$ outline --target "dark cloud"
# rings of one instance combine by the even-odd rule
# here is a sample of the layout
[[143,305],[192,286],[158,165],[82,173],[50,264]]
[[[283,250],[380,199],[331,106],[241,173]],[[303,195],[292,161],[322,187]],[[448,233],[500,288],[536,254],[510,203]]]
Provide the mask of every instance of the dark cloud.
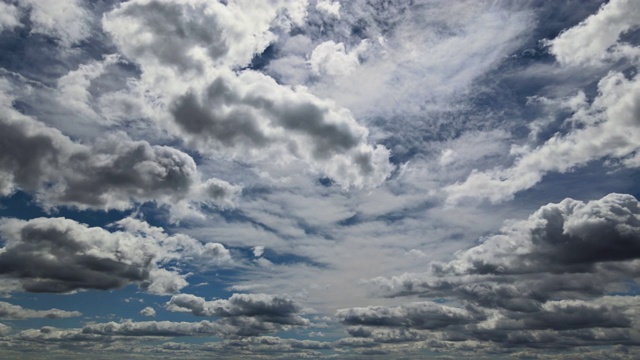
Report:
[[310,321],[298,315],[302,308],[291,299],[285,297],[263,294],[234,294],[228,299],[208,301],[196,296],[188,294],[179,294],[173,296],[167,304],[167,309],[174,311],[187,311],[197,316],[212,316],[224,318],[218,322],[224,327],[227,336],[257,336],[279,330],[289,326],[310,326]]
[[155,202],[159,204],[175,205],[181,202],[197,202],[225,203],[239,194],[238,188],[223,181],[215,179],[202,183],[193,158],[174,148],[150,145],[147,141],[132,141],[122,134],[113,134],[97,139],[93,147],[76,143],[58,131],[21,114],[9,107],[4,107],[4,112],[0,117],[0,169],[3,173],[0,177],[0,194],[9,195],[13,190],[20,189],[35,193],[37,200],[46,207],[65,205],[85,209],[128,209],[137,202]]
[[381,326],[389,327],[400,327],[420,329],[440,329],[451,326],[475,322],[483,318],[482,314],[475,314],[467,310],[429,302],[422,302],[394,307],[376,306],[361,308],[353,308],[340,310],[336,313],[336,317],[345,325]]
[[[282,1],[266,6],[262,4],[238,12],[239,7],[204,1],[180,2],[156,1],[149,2],[131,1],[122,5],[104,17],[103,25],[122,53],[141,67],[142,75],[137,91],[159,94],[151,104],[148,98],[139,99],[147,107],[157,109],[164,113],[169,110],[171,117],[153,115],[155,120],[196,150],[208,156],[225,156],[252,161],[273,157],[283,158],[283,163],[296,159],[301,160],[345,186],[377,186],[390,175],[389,151],[384,146],[373,146],[368,143],[368,130],[357,122],[347,109],[337,106],[334,102],[319,98],[303,88],[283,86],[267,75],[244,68],[255,55],[267,48],[277,29],[286,28],[305,17],[305,7],[296,2]],[[200,74],[187,73],[181,69],[200,69]],[[252,22],[249,26],[245,20],[252,16]]]
[[416,306],[353,308],[339,311],[337,315],[344,324],[360,326],[350,329],[352,335],[385,341],[383,336],[374,333],[395,328],[432,330],[433,334],[445,340],[474,340],[491,341],[505,346],[558,347],[637,342],[639,321],[638,303],[635,296],[605,296],[612,291],[627,291],[627,282],[637,275],[640,244],[640,210],[638,201],[631,195],[611,194],[587,203],[567,198],[560,203],[543,206],[526,220],[512,222],[504,226],[500,234],[486,238],[482,244],[457,254],[455,259],[447,263],[432,263],[429,272],[422,274],[406,274],[391,278],[379,278],[372,280],[386,296],[420,295],[425,297],[454,299],[465,307],[446,313],[441,305]]
[[268,152],[281,151],[313,163],[344,184],[352,183],[363,184],[369,182],[366,178],[375,177],[377,182],[385,178],[390,168],[384,149],[371,147],[366,140],[368,131],[357,123],[346,110],[337,108],[333,104],[321,100],[310,94],[283,87],[263,75],[255,73],[244,73],[234,78],[226,76],[215,79],[209,87],[199,95],[193,91],[178,97],[171,106],[173,119],[188,142],[205,153],[210,153],[214,150],[228,152],[233,149],[249,155],[259,149]]
[[[162,264],[176,258],[181,254],[193,258],[195,262],[206,263],[215,259],[218,264],[230,259],[228,252],[219,244],[202,244],[193,239],[183,235],[168,236],[157,229],[153,237],[140,231],[136,234],[124,231],[109,232],[101,228],[90,227],[65,218],[38,218],[27,221],[12,219],[0,219],[0,237],[5,244],[0,252],[0,275],[7,279],[17,280],[25,291],[63,293],[84,289],[97,289],[104,290],[120,288],[133,283],[153,293],[163,294],[176,292],[188,284],[181,274],[161,268]],[[123,223],[131,231],[135,227],[144,228],[150,233],[153,229],[147,224],[133,218]]]

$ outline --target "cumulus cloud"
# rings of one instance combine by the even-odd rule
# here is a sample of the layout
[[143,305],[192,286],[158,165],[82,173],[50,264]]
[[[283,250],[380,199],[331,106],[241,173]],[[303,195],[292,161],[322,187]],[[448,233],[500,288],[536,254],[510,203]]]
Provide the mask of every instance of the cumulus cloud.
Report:
[[341,4],[337,1],[321,0],[316,3],[316,9],[329,15],[333,16],[337,18],[340,18],[340,10]]
[[546,42],[552,52],[560,63],[577,65],[584,64],[599,64],[601,61],[615,59],[621,56],[627,56],[631,52],[638,56],[640,52],[628,44],[619,43],[620,36],[624,33],[640,26],[640,4],[632,0],[612,0],[602,6],[599,11],[576,26],[565,31],[554,39]]
[[188,294],[179,294],[173,296],[167,304],[167,309],[171,311],[186,311],[198,316],[214,316],[223,318],[218,322],[223,328],[226,336],[256,336],[268,332],[272,332],[294,326],[310,326],[310,321],[298,315],[302,308],[292,300],[285,297],[263,294],[233,294],[229,299],[208,301],[196,296]]
[[368,186],[380,184],[390,173],[392,166],[388,163],[389,151],[381,146],[372,147],[365,142],[369,131],[354,120],[346,109],[336,108],[332,102],[319,99],[301,89],[291,89],[277,84],[273,79],[256,72],[244,72],[238,76],[219,78],[213,82],[204,95],[189,93],[177,99],[172,108],[173,118],[186,139],[205,154],[215,150],[225,152],[233,149],[255,157],[276,153],[281,155],[301,158],[344,185]]
[[93,15],[83,7],[82,0],[41,1],[37,0],[19,0],[18,5],[27,9],[29,14],[29,18],[32,24],[31,32],[50,36],[58,40],[62,46],[71,46],[87,38],[91,35],[90,17]]
[[421,329],[438,329],[477,321],[482,318],[482,314],[473,314],[467,310],[429,302],[407,304],[396,307],[375,306],[360,308],[352,308],[339,310],[335,315],[343,324],[348,325],[399,327]]
[[150,307],[146,307],[140,311],[141,316],[154,317],[156,316],[156,312],[154,308]]
[[479,245],[456,254],[455,259],[445,263],[433,262],[425,274],[406,274],[389,278],[376,278],[371,281],[382,294],[393,297],[417,295],[432,298],[448,298],[463,305],[459,309],[432,303],[421,303],[396,307],[376,307],[347,309],[339,311],[338,316],[344,324],[362,326],[351,330],[354,336],[375,337],[369,328],[390,328],[401,327],[419,330],[426,329],[437,330],[434,336],[447,341],[454,339],[489,340],[509,346],[538,346],[561,347],[570,343],[585,345],[599,343],[611,344],[620,341],[636,344],[640,339],[637,334],[640,319],[638,309],[640,299],[635,296],[608,296],[613,291],[624,293],[628,290],[625,282],[638,276],[637,266],[640,259],[640,204],[632,195],[612,194],[587,203],[567,198],[560,203],[543,206],[526,220],[510,222],[502,228],[501,233],[487,238]]
[[309,63],[314,74],[320,76],[341,77],[346,76],[353,72],[360,64],[358,57],[358,53],[366,51],[367,45],[367,41],[362,41],[361,44],[350,52],[347,52],[344,43],[338,43],[330,40],[317,45],[310,56]]
[[34,193],[38,201],[46,208],[64,205],[84,209],[129,209],[136,203],[152,202],[173,207],[177,215],[199,203],[229,205],[240,192],[239,187],[217,179],[201,180],[194,161],[189,155],[171,147],[152,145],[145,141],[132,141],[122,134],[109,134],[96,140],[92,146],[76,143],[60,132],[18,112],[10,106],[11,100],[4,98],[3,114],[0,118],[0,170],[0,194],[6,196],[18,189]]
[[265,248],[264,246],[255,246],[253,249],[253,253],[254,257],[260,257],[263,255]]
[[0,32],[5,31],[10,31],[17,27],[21,27],[20,17],[21,13],[19,8],[12,4],[2,2],[0,5]]
[[149,321],[141,322],[125,321],[119,323],[115,322],[88,324],[81,329],[82,334],[107,335],[136,336],[191,336],[214,335],[218,334],[218,329],[215,323],[207,321],[202,321],[197,323],[185,322],[157,321]]
[[[295,326],[309,326],[309,321],[295,314],[300,311],[300,307],[288,299],[275,296],[260,294],[235,294],[227,300],[220,300],[209,302],[191,295],[180,294],[173,296],[167,307],[171,311],[190,311],[199,316],[214,316],[222,318],[216,321],[184,322],[158,321],[150,321],[136,322],[129,320],[118,322],[96,323],[89,323],[81,329],[59,329],[51,328],[27,330],[18,334],[19,338],[24,339],[53,341],[76,340],[100,340],[106,337],[170,337],[193,336],[217,336],[226,338],[251,337],[257,337],[272,332],[290,329]],[[328,346],[315,341],[284,341],[292,348],[324,348]],[[154,316],[155,312],[149,307],[142,310],[141,314],[145,316]],[[201,311],[196,309],[201,305]]]
[[[214,2],[131,1],[122,5],[105,17],[103,26],[113,37],[122,54],[140,65],[143,73],[138,85],[157,95],[154,99],[158,112],[155,117],[161,124],[180,136],[189,146],[208,156],[223,155],[250,161],[261,161],[278,156],[283,164],[296,158],[307,162],[311,168],[335,179],[345,186],[370,186],[380,184],[390,174],[389,151],[382,146],[368,144],[368,129],[357,123],[348,110],[337,106],[331,101],[320,99],[303,88],[293,88],[279,84],[271,77],[255,71],[236,69],[248,64],[254,55],[260,54],[276,36],[275,28],[283,29],[302,20],[307,3],[280,1],[265,7],[252,5],[246,9],[243,2],[232,2],[226,5]],[[197,77],[184,69],[199,69]],[[167,33],[166,37],[156,37],[156,33]],[[170,110],[169,117],[161,111],[166,108]],[[175,32],[175,28],[182,29],[182,36]]]
[[77,317],[82,315],[82,313],[75,311],[67,311],[58,309],[40,310],[35,310],[23,308],[23,307],[5,302],[0,302],[0,318],[5,319],[20,319],[41,318],[58,319],[60,318]]
[[[86,289],[97,289],[104,290],[121,288],[129,284],[137,284],[151,293],[164,294],[176,292],[188,284],[181,274],[161,268],[162,264],[181,257],[183,253],[186,259],[196,257],[196,262],[207,263],[220,263],[229,260],[229,252],[218,244],[202,244],[193,239],[183,235],[169,236],[156,230],[157,236],[143,235],[122,231],[110,232],[101,228],[89,227],[72,220],[63,218],[39,218],[26,221],[6,218],[0,221],[0,235],[4,242],[0,255],[0,273],[5,280],[18,280],[21,288],[26,291],[63,293]],[[123,227],[133,223],[142,228],[146,224],[136,219],[123,220]]]

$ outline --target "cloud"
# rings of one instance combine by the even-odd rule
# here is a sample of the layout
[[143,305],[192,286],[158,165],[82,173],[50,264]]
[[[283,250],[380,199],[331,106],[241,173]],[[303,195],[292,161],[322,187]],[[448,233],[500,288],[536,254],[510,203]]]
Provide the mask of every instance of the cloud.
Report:
[[619,43],[620,36],[624,33],[632,30],[640,26],[640,5],[634,0],[612,0],[602,6],[596,14],[590,16],[579,24],[563,32],[556,38],[546,42],[551,52],[561,64],[576,65],[586,64],[597,65],[606,60],[613,60],[630,51],[636,56],[640,55],[630,44]]
[[[237,70],[249,63],[253,56],[260,54],[276,36],[276,29],[284,29],[302,20],[307,3],[282,1],[265,8],[252,4],[249,11],[240,9],[235,2],[226,6],[220,3],[202,2],[131,1],[119,7],[104,17],[104,27],[112,36],[122,54],[141,66],[142,76],[136,86],[156,95],[152,107],[157,110],[154,116],[158,123],[185,141],[188,146],[208,156],[226,156],[256,164],[277,157],[283,165],[299,158],[313,169],[333,178],[345,187],[377,186],[390,175],[389,151],[385,147],[368,144],[368,130],[357,122],[349,112],[331,101],[319,98],[303,88],[283,86],[267,75],[247,69]],[[158,38],[155,33],[167,33],[171,36]],[[184,69],[199,69],[197,75]],[[174,28],[183,29],[179,37]],[[170,111],[169,117],[164,112],[165,108]]]
[[[513,146],[510,153],[514,158],[513,165],[507,168],[499,167],[486,171],[473,170],[465,181],[446,187],[450,202],[455,203],[468,198],[487,199],[495,203],[510,199],[517,192],[531,188],[542,180],[545,175],[551,172],[565,173],[585,165],[591,161],[605,159],[610,166],[636,168],[640,166],[639,148],[637,140],[640,129],[636,120],[640,106],[640,77],[636,74],[629,74],[613,69],[597,83],[597,95],[589,99],[582,91],[569,98],[555,99],[537,98],[573,114],[565,120],[562,128],[539,146]],[[633,66],[637,65],[638,56],[629,51],[637,53],[640,48],[619,40],[620,34],[640,26],[636,2],[622,0],[611,2],[602,7],[599,12],[578,25],[560,34],[556,39],[549,41],[551,51],[562,65],[576,65],[600,62],[615,53],[616,59]]]
[[341,4],[337,1],[321,0],[316,3],[316,9],[329,15],[333,16],[337,18],[340,18],[340,10]]
[[140,311],[140,313],[142,316],[151,317],[155,317],[156,315],[156,310],[151,307],[146,307]]
[[[0,221],[0,234],[5,243],[0,253],[0,274],[7,280],[18,280],[23,291],[64,293],[85,289],[96,289],[105,290],[121,288],[130,284],[136,284],[152,293],[160,294],[175,293],[188,284],[181,273],[160,268],[163,263],[179,258],[183,253],[186,259],[195,257],[195,263],[208,264],[223,263],[230,258],[228,251],[218,244],[200,244],[195,240],[183,235],[169,236],[160,232],[156,238],[148,235],[143,235],[120,231],[110,232],[101,228],[89,227],[72,220],[63,218],[39,218],[26,221],[6,218]],[[145,223],[132,219],[122,221],[124,225],[134,223],[143,228]]]
[[10,31],[17,27],[21,27],[20,16],[21,16],[20,9],[16,6],[12,4],[2,2],[0,5],[0,32],[6,31]]
[[360,45],[348,53],[343,43],[337,43],[330,40],[317,45],[310,56],[309,64],[313,73],[318,76],[342,77],[347,76],[354,71],[360,64],[358,57],[359,53],[366,51],[367,46],[367,42],[363,41]]
[[82,6],[82,1],[78,0],[63,0],[54,2],[33,0],[18,0],[18,6],[28,9],[29,17],[32,24],[31,31],[33,33],[42,34],[53,37],[60,42],[60,45],[67,47],[78,43],[91,35],[91,28],[90,21],[91,13]]
[[197,316],[214,316],[226,318],[226,323],[237,327],[244,328],[243,333],[254,333],[249,329],[255,327],[269,329],[274,324],[281,325],[306,326],[310,324],[308,320],[297,315],[302,309],[299,305],[289,298],[264,294],[234,294],[227,300],[220,300],[206,301],[202,298],[188,294],[179,294],[173,296],[167,304],[167,309],[171,311],[188,311]]
[[5,302],[0,302],[0,318],[5,319],[20,319],[43,318],[56,319],[74,317],[82,316],[82,313],[75,311],[67,311],[58,309],[42,310],[35,310],[23,308],[23,307]]
[[105,335],[116,336],[165,336],[169,337],[184,336],[192,336],[215,335],[219,332],[214,322],[202,321],[197,323],[183,322],[159,321],[149,321],[141,322],[125,321],[118,323],[114,322],[90,324],[84,326],[81,330],[82,334]]
[[[370,120],[381,118],[395,120],[375,123],[386,131],[383,135],[402,134],[401,143],[414,132],[424,132],[426,127],[435,127],[443,112],[447,113],[465,105],[473,93],[475,82],[498,65],[524,42],[529,31],[533,14],[501,3],[460,1],[452,2],[422,1],[418,2],[388,1],[350,1],[341,3],[340,19],[332,21],[324,15],[320,21],[310,17],[310,23],[316,25],[307,30],[308,36],[319,42],[316,55],[329,53],[331,57],[316,57],[328,61],[320,67],[327,67],[341,59],[346,71],[338,72],[341,76],[325,76],[307,84],[315,93],[334,98],[339,104],[348,108],[358,117]],[[331,53],[327,51],[332,43],[343,43],[348,52],[338,48]]]
[[[460,308],[449,309],[445,304],[421,303],[396,307],[372,307],[340,310],[338,316],[344,324],[364,327],[352,329],[353,334],[368,337],[374,336],[369,328],[406,328],[439,330],[432,334],[448,342],[453,339],[488,340],[507,346],[523,346],[560,348],[569,344],[577,345],[610,344],[621,342],[632,344],[639,342],[637,331],[640,324],[637,296],[609,296],[613,292],[628,292],[627,282],[638,274],[637,267],[640,256],[640,204],[632,195],[610,194],[601,199],[588,202],[566,199],[559,203],[543,206],[526,220],[507,222],[499,234],[485,238],[481,244],[456,254],[455,259],[445,263],[431,262],[428,273],[409,274],[388,278],[376,278],[371,281],[382,295],[394,297],[417,295],[434,299],[443,298],[460,304]],[[457,328],[456,323],[466,325]]]
[[361,308],[352,308],[339,310],[335,315],[343,324],[348,325],[376,326],[397,327],[420,329],[439,329],[451,326],[475,322],[482,318],[482,314],[473,314],[467,310],[429,302],[423,302],[404,305],[396,307],[376,306]]
[[260,257],[263,255],[265,248],[264,246],[255,246],[253,249],[253,253],[254,257]]
[[152,145],[145,141],[133,141],[120,133],[108,134],[96,140],[92,146],[76,143],[60,132],[18,112],[10,106],[11,99],[5,98],[0,124],[1,153],[0,158],[0,194],[7,196],[18,189],[34,193],[38,201],[46,208],[58,206],[71,206],[81,209],[129,209],[136,203],[153,202],[173,208],[176,216],[186,215],[197,204],[204,204],[228,206],[239,193],[241,188],[218,179],[212,179],[202,182],[193,159],[185,153],[170,147]]

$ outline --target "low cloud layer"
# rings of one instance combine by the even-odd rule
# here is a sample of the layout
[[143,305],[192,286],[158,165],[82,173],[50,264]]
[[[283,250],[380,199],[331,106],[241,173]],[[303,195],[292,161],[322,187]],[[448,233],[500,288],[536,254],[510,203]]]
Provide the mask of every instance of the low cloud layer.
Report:
[[429,272],[421,274],[406,274],[389,278],[378,278],[371,280],[379,293],[393,298],[417,295],[433,299],[445,299],[445,303],[458,304],[455,308],[430,302],[397,307],[375,307],[346,309],[338,312],[337,317],[346,325],[358,325],[365,328],[352,332],[370,338],[376,328],[387,329],[401,328],[418,330],[429,329],[435,332],[421,336],[434,336],[443,341],[487,340],[507,346],[520,346],[560,348],[572,345],[637,344],[640,322],[637,297],[630,295],[612,296],[613,293],[628,294],[629,281],[638,276],[637,266],[640,259],[640,203],[631,195],[612,194],[587,203],[567,198],[560,203],[543,206],[526,220],[512,222],[502,228],[501,233],[484,239],[480,245],[456,254],[455,259],[445,263],[431,263]]
[[0,302],[0,319],[20,319],[43,318],[56,319],[81,316],[82,313],[75,311],[67,311],[58,309],[40,310],[27,309],[20,306],[11,304],[6,302]]
[[228,327],[228,332],[246,336],[255,336],[266,332],[270,332],[290,326],[307,326],[311,323],[306,319],[298,315],[302,309],[299,305],[289,298],[264,294],[235,294],[226,300],[219,300],[207,301],[202,298],[188,294],[179,294],[173,296],[167,304],[167,309],[171,311],[186,311],[198,316],[213,316],[223,318],[220,322]]

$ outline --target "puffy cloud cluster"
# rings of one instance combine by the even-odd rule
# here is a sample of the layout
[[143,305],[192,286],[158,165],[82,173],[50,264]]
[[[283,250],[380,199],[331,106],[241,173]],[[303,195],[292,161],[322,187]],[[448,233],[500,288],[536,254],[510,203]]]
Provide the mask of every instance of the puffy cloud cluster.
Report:
[[4,243],[0,251],[0,276],[5,280],[17,280],[22,291],[64,293],[85,289],[98,289],[105,290],[121,288],[130,284],[137,284],[149,292],[159,294],[174,293],[189,284],[178,271],[161,268],[167,262],[193,259],[194,264],[213,265],[230,261],[229,252],[222,245],[213,243],[203,244],[192,238],[180,234],[171,236],[136,219],[126,219],[117,224],[129,230],[136,226],[138,232],[120,231],[110,232],[101,228],[89,227],[72,220],[63,218],[38,218],[26,221],[7,218],[0,220],[0,238]]
[[[612,70],[598,82],[598,92],[594,99],[589,99],[581,92],[571,99],[554,100],[545,99],[571,112],[572,116],[565,120],[566,133],[558,132],[538,147],[514,146],[511,152],[516,158],[511,167],[482,171],[473,171],[464,182],[446,187],[450,202],[457,202],[465,198],[485,198],[493,202],[508,200],[516,193],[530,188],[541,181],[544,175],[550,172],[564,173],[598,159],[607,159],[615,165],[633,168],[640,166],[640,143],[636,140],[640,134],[638,119],[640,104],[640,76]],[[629,65],[637,66],[640,47],[620,41],[620,35],[640,26],[640,9],[635,1],[617,0],[610,2],[601,8],[599,12],[578,25],[564,32],[548,43],[551,51],[562,65],[588,66],[609,59],[626,61]]]
[[598,200],[583,202],[571,199],[542,207],[525,220],[508,223],[499,234],[487,238],[479,245],[456,254],[455,259],[445,263],[432,263],[427,273],[402,275],[389,278],[376,278],[371,281],[382,295],[393,297],[417,295],[434,299],[444,299],[452,305],[427,302],[391,307],[383,306],[340,310],[337,315],[344,325],[357,326],[349,330],[353,336],[368,337],[380,342],[399,337],[402,328],[407,342],[430,338],[442,341],[491,341],[500,345],[560,348],[567,346],[606,344],[638,344],[640,340],[640,297],[629,295],[611,296],[612,293],[628,294],[628,283],[639,277],[638,266],[640,262],[640,204],[632,195],[610,194]]
[[556,38],[547,42],[551,52],[555,55],[559,62],[572,65],[589,64],[596,65],[603,61],[631,55],[638,56],[640,52],[629,44],[618,42],[621,35],[640,26],[640,5],[637,1],[629,0],[612,0],[602,6],[598,13],[590,16],[578,25],[562,33]]
[[31,23],[31,32],[45,35],[53,37],[63,46],[68,47],[77,43],[91,36],[91,27],[90,22],[92,14],[84,7],[81,0],[64,0],[53,2],[49,1],[27,0],[18,0],[17,3],[21,10],[27,12]]
[[9,31],[21,25],[20,20],[20,11],[18,7],[12,4],[2,2],[0,5],[0,32],[7,30]]
[[218,322],[225,325],[228,335],[256,336],[266,332],[271,332],[291,326],[308,326],[311,322],[297,314],[303,309],[292,300],[285,297],[263,294],[234,294],[229,299],[208,301],[196,296],[188,294],[179,294],[173,296],[167,304],[167,309],[171,311],[181,311],[190,312],[197,316],[212,316],[224,318]]
[[152,145],[145,141],[134,141],[121,134],[111,134],[97,140],[90,146],[74,142],[59,131],[20,113],[10,106],[11,100],[4,97],[0,120],[0,195],[9,195],[17,189],[35,193],[37,201],[47,208],[58,206],[71,206],[81,209],[129,209],[136,203],[151,202],[171,206],[177,216],[199,203],[227,205],[239,194],[241,188],[218,179],[201,180],[194,161],[188,154],[170,147]]
[[367,142],[368,130],[357,122],[348,110],[339,107],[331,101],[320,99],[301,87],[294,88],[279,84],[267,75],[244,68],[277,37],[278,32],[300,23],[306,14],[306,2],[280,1],[258,5],[241,1],[230,1],[226,4],[204,1],[159,1],[131,1],[123,4],[105,16],[103,24],[124,56],[140,65],[142,76],[134,85],[154,95],[152,103],[148,98],[138,99],[154,109],[152,117],[195,149],[209,156],[229,156],[247,161],[264,161],[276,156],[284,163],[299,159],[309,164],[311,168],[333,178],[345,186],[370,186],[380,184],[390,174],[389,151],[382,146],[371,145]]

